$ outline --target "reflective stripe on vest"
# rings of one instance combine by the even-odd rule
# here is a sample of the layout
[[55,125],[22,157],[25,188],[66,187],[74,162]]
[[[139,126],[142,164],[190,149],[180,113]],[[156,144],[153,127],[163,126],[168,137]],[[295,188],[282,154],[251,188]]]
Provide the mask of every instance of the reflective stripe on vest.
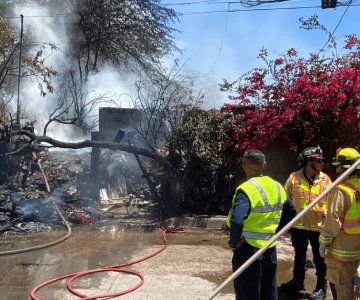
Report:
[[346,251],[332,248],[328,248],[327,251],[333,255],[338,256],[351,258],[352,257],[359,257],[360,255],[360,249],[355,251]]
[[[259,248],[265,245],[268,240],[273,236],[280,221],[283,205],[287,198],[285,190],[280,184],[269,177],[266,176],[262,177],[256,177],[251,179],[239,186],[237,190],[242,190],[248,197],[250,201],[251,209],[247,218],[244,222],[244,226],[242,235],[250,245]],[[276,246],[275,242],[271,247]]]
[[338,185],[338,189],[342,191],[345,195],[346,194],[350,201],[350,206],[344,217],[341,230],[342,229],[344,233],[351,235],[360,235],[360,199],[360,195],[356,196],[357,193],[360,194],[360,180],[355,178],[356,179],[349,179],[343,184]]
[[330,244],[333,239],[332,237],[321,235],[323,234],[320,234],[319,239],[320,242],[327,245]]
[[[280,192],[281,188],[282,188],[279,183],[275,181],[278,193],[278,203],[270,207],[271,206],[257,207],[253,207],[251,208],[253,212],[265,213],[265,212],[277,210],[278,210],[281,205],[281,210],[282,208],[281,197]],[[243,184],[241,184],[236,188],[235,193],[232,199],[232,205],[226,220],[226,224],[230,229],[231,223],[231,219],[233,210],[233,206],[234,206],[237,194],[241,188]],[[252,184],[256,187],[262,198],[264,202],[264,203],[268,203],[267,197],[265,193],[261,187],[255,180],[249,178],[248,182]]]
[[253,184],[256,187],[260,194],[263,200],[264,204],[264,206],[262,207],[255,207],[251,209],[251,211],[256,212],[262,213],[280,210],[282,210],[283,204],[282,202],[281,204],[281,197],[280,188],[281,188],[279,183],[275,181],[276,186],[278,195],[278,203],[274,204],[275,205],[270,205],[268,201],[267,197],[263,189],[262,188],[255,180],[251,179],[248,181]]
[[[291,193],[291,198],[294,203],[295,207],[299,209],[305,209],[309,204],[312,201],[325,190],[330,183],[329,178],[325,178],[325,180],[321,179],[317,180],[314,185],[310,187],[309,183],[306,179],[295,172],[293,175],[294,179],[293,180],[293,185]],[[325,201],[321,200],[317,205],[312,208],[312,210],[317,211],[323,211],[327,206]],[[319,183],[320,180],[320,185]]]
[[[244,187],[243,190],[249,197],[251,204],[251,211],[244,223],[244,227],[242,235],[250,245],[260,248],[272,237],[279,223],[283,205],[286,199],[286,193],[279,183],[267,177],[262,178],[251,179],[247,182],[253,185],[260,196],[261,196],[262,204],[259,200],[261,199],[255,199],[254,191],[251,191],[251,186]],[[257,180],[267,185],[267,189],[272,184],[269,195],[266,194],[263,187]],[[276,197],[274,197],[275,194],[274,183],[276,188]],[[275,246],[275,242],[274,244],[271,246]]]
[[[251,211],[255,213],[261,213],[272,212],[280,210],[282,210],[283,204],[285,201],[287,197],[286,198],[286,193],[281,185],[277,182],[266,176],[263,178],[267,178],[271,180],[271,182],[274,182],[276,186],[277,194],[277,202],[276,204],[270,205],[267,197],[265,192],[264,191],[261,187],[259,183],[252,179],[248,180],[247,182],[255,186],[260,195],[263,200],[263,203],[268,205],[261,206],[257,206],[253,207],[251,204],[251,200],[249,199],[250,201]],[[246,182],[245,182],[237,187],[235,191],[234,195],[232,199],[232,205],[226,220],[226,224],[230,229],[233,210],[233,209],[236,199],[237,193],[241,190],[243,186]],[[285,192],[284,198],[284,200],[282,196]]]
[[272,234],[263,233],[257,232],[243,232],[242,236],[246,238],[257,240],[264,240],[268,241],[274,235]]
[[[298,213],[304,209],[322,193],[330,184],[330,178],[325,174],[318,178],[311,187],[309,183],[305,178],[303,174],[302,176],[303,168],[302,170],[292,173],[292,188],[290,196]],[[325,197],[319,201],[311,210],[316,212],[320,212],[325,214],[327,209],[327,202]],[[299,229],[304,229],[304,224],[300,221],[293,225],[293,227]],[[316,231],[320,231],[322,229],[318,226],[314,225],[310,225],[310,230]]]

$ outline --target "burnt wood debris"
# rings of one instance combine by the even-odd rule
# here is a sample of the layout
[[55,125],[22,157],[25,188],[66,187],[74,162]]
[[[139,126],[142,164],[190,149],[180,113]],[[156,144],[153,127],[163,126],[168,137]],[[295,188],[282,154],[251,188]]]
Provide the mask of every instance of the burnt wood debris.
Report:
[[[62,224],[55,211],[53,205],[54,201],[68,222],[75,224],[101,224],[115,219],[130,225],[141,217],[143,221],[151,220],[157,212],[157,205],[153,200],[147,184],[142,175],[133,165],[135,161],[134,155],[129,155],[105,149],[102,150],[101,161],[98,167],[99,191],[97,198],[93,196],[93,191],[88,187],[92,185],[91,166],[91,149],[49,151],[46,147],[39,146],[33,147],[30,142],[30,137],[35,132],[31,125],[20,126],[16,123],[8,127],[1,123],[0,128],[0,236],[14,234],[18,235],[45,231],[55,228],[63,228]],[[28,136],[14,133],[29,132]]]

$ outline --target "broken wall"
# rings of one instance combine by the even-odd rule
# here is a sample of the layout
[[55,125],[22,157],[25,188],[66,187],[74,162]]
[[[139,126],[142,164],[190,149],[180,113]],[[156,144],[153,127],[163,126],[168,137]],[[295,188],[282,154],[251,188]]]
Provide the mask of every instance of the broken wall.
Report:
[[[136,187],[136,183],[145,184],[144,180],[141,176],[142,174],[134,157],[134,155],[118,151],[114,151],[106,149],[92,148],[91,170],[92,184],[91,186],[93,199],[99,198],[100,190],[105,188],[109,197],[122,196],[131,193],[135,193]],[[105,107],[99,109],[99,131],[92,133],[92,139],[95,140],[109,142],[119,142],[125,144],[132,144],[138,147],[144,147],[140,134],[134,130],[133,125],[136,122],[140,122],[140,111],[130,108],[119,108]]]

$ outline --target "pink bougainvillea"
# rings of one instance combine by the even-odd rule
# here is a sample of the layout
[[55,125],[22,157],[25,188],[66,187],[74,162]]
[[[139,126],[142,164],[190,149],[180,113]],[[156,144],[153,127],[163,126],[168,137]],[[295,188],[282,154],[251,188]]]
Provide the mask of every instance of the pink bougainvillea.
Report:
[[[233,147],[235,151],[241,154],[247,149],[252,148],[264,149],[279,139],[286,141],[290,147],[296,149],[309,145],[323,144],[360,146],[360,42],[356,35],[350,35],[345,42],[342,52],[335,51],[325,59],[322,52],[311,54],[307,59],[299,57],[297,51],[293,48],[289,49],[285,54],[272,60],[268,59],[267,51],[263,49],[259,56],[265,63],[265,67],[253,69],[234,83],[224,82],[221,87],[223,91],[229,91],[232,103],[224,105],[224,110],[240,116],[235,129],[228,130],[229,138],[225,145]],[[340,56],[335,54],[346,52]]]

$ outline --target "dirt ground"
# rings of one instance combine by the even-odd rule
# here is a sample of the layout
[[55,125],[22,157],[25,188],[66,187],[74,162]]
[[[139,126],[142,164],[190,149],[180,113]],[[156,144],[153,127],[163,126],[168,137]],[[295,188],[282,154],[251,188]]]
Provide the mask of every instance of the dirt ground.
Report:
[[[0,256],[0,262],[2,269],[0,276],[0,300],[19,299],[28,299],[32,290],[41,283],[68,274],[131,262],[147,256],[164,247],[162,239],[161,230],[151,227],[135,227],[116,224],[106,224],[94,226],[75,226],[70,238],[59,244],[45,249],[14,255]],[[212,293],[231,273],[231,260],[232,252],[227,248],[228,235],[219,230],[199,229],[185,229],[185,233],[166,233],[168,247],[158,255],[125,268],[135,270],[144,276],[144,284],[133,292],[113,299],[193,300],[208,298]],[[88,295],[106,294],[127,289],[139,283],[140,279],[136,276],[117,272],[100,272],[74,280],[73,286],[78,292]],[[63,235],[63,231],[51,231],[47,233],[35,234],[30,236],[4,237],[0,239],[0,251],[31,246],[51,241]],[[291,279],[292,269],[293,251],[288,239],[284,237],[278,246],[278,284]],[[62,280],[40,289],[36,294],[37,299],[62,300],[80,299],[68,292],[65,281]],[[215,299],[224,300],[231,300],[235,298],[231,282]],[[315,282],[314,270],[310,268],[307,272],[306,282],[307,290],[312,292]],[[292,299],[280,294],[279,299]]]

